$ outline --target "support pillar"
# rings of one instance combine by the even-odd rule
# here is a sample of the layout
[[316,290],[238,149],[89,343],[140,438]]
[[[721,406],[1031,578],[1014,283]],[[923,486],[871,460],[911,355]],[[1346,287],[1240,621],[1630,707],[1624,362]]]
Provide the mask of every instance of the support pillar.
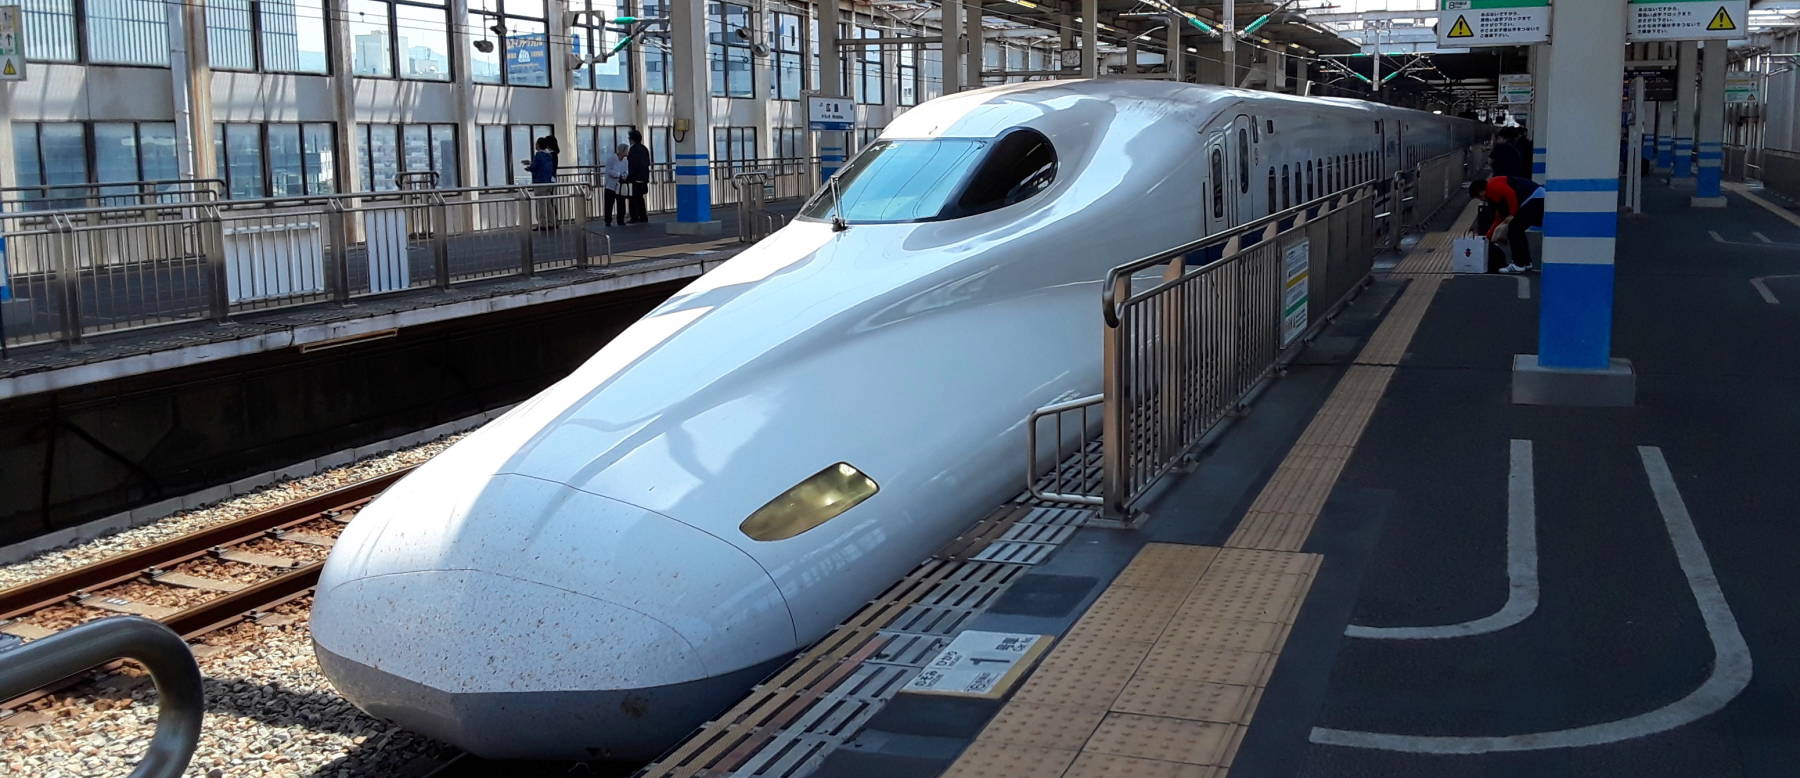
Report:
[[[820,73],[819,94],[824,96],[848,98],[841,65],[842,50],[839,45],[840,10],[836,0],[825,0],[817,4],[819,25]],[[817,133],[821,181],[829,180],[844,164],[848,147],[848,133],[832,131]],[[951,63],[946,62],[946,73]]]
[[1697,87],[1698,42],[1684,41],[1679,44],[1677,63],[1677,101],[1673,131],[1674,158],[1672,162],[1672,179],[1677,182],[1692,184],[1694,176],[1692,158],[1698,100]]
[[1081,25],[1082,42],[1081,47],[1082,56],[1081,71],[1081,78],[1096,78],[1098,74],[1098,0],[1082,0]]
[[[177,168],[180,176],[188,178],[219,178],[213,144],[211,74],[206,26],[206,7],[201,4],[176,4],[167,8],[172,44],[170,66],[176,138]],[[2,158],[10,161],[11,155]]]
[[1660,175],[1669,175],[1672,171],[1674,155],[1673,136],[1675,105],[1672,101],[1663,101],[1655,104],[1656,120],[1656,155],[1653,165],[1653,173]]
[[[473,85],[469,75],[472,71],[472,45],[477,36],[468,24],[451,24],[450,65],[456,77],[450,85],[456,118],[460,177],[457,185],[467,187],[488,185],[482,174],[482,159]],[[334,48],[334,97],[344,106],[341,111],[353,111],[352,45],[347,18],[334,14],[333,29],[342,29],[342,36],[333,41]],[[451,19],[468,19],[468,0],[450,0]],[[339,138],[358,138],[361,134],[351,134],[350,113],[340,115],[338,126]],[[360,159],[354,147],[340,140],[340,155],[350,159]],[[495,186],[511,183],[511,169],[496,170]],[[642,79],[636,82],[636,89],[642,92]],[[450,183],[440,175],[439,186]]]
[[984,64],[984,50],[985,34],[983,24],[982,0],[965,0],[965,25],[966,49],[964,59],[964,89],[977,89],[983,85],[982,72]]
[[[704,7],[702,3],[670,2],[670,48],[673,56],[671,87],[677,207],[676,220],[667,225],[671,234],[706,235],[721,232],[721,224],[711,216],[711,178],[708,152],[711,136],[707,54],[708,44]],[[829,63],[835,67],[835,58]]]
[[571,4],[568,0],[548,0],[547,47],[549,88],[554,96],[553,113],[556,118],[553,133],[561,146],[570,149],[569,164],[574,164],[578,156],[573,150],[577,141],[577,122],[574,72],[567,68],[566,62],[573,53],[571,29],[567,15]]
[[1532,178],[1541,184],[1545,181],[1548,158],[1549,87],[1550,83],[1549,45],[1538,45],[1530,47],[1530,64],[1533,76],[1534,95],[1530,113],[1527,135],[1531,142],[1532,150]]
[[1222,57],[1225,74],[1224,84],[1229,87],[1237,87],[1241,85],[1244,77],[1238,70],[1238,58],[1236,46],[1236,0],[1225,0],[1222,7],[1222,20],[1221,35]]
[[963,61],[962,36],[956,21],[963,17],[962,0],[941,0],[940,24],[943,94],[952,94],[962,90]]
[[1182,37],[1185,20],[1177,16],[1171,15],[1166,26],[1166,43],[1165,66],[1170,79],[1177,81],[1186,81],[1186,71],[1185,54]]
[[1540,130],[1557,153],[1549,159],[1537,354],[1516,355],[1512,381],[1512,402],[1541,405],[1616,406],[1634,403],[1634,377],[1629,362],[1610,357],[1621,142],[1617,109],[1593,110],[1595,106],[1617,106],[1624,67],[1625,2],[1562,3],[1552,18],[1552,40],[1581,42],[1549,49],[1548,124]]
[[1265,70],[1266,90],[1274,92],[1285,92],[1287,88],[1287,53],[1277,50],[1271,50],[1266,55]]
[[1690,202],[1692,207],[1705,208],[1724,208],[1727,203],[1721,188],[1722,177],[1725,94],[1725,79],[1729,61],[1726,40],[1708,40],[1705,45],[1701,70],[1701,84],[1699,92],[1696,144],[1697,174],[1696,191]]

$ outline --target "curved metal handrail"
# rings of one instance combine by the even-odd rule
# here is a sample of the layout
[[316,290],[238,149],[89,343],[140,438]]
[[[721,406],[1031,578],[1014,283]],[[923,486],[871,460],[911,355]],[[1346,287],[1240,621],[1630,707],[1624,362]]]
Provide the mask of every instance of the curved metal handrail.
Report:
[[140,617],[123,616],[108,618],[73,627],[0,654],[0,699],[9,699],[117,659],[131,659],[147,667],[158,693],[159,711],[155,732],[143,760],[129,776],[133,778],[179,778],[190,762],[200,737],[204,706],[204,691],[200,669],[183,638],[157,622]]

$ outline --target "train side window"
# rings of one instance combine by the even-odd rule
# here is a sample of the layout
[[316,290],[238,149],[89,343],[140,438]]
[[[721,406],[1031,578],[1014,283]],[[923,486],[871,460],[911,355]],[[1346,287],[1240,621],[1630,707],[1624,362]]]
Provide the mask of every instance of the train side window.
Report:
[[1272,119],[1266,119],[1266,134],[1273,135],[1276,133],[1275,124]]
[[1306,172],[1303,180],[1305,181],[1307,193],[1306,200],[1310,201],[1316,198],[1317,178],[1313,160],[1308,160],[1306,164]]
[[1281,190],[1281,209],[1285,210],[1291,207],[1292,183],[1289,171],[1289,166],[1284,164],[1282,167],[1281,179],[1282,177]]
[[1239,157],[1238,162],[1240,186],[1240,192],[1245,194],[1249,193],[1250,157],[1249,132],[1241,127],[1238,134],[1238,145]]
[[1221,220],[1224,216],[1224,188],[1223,177],[1226,173],[1223,166],[1222,154],[1219,148],[1215,146],[1211,153],[1212,186],[1213,206],[1213,217]]
[[1267,205],[1270,212],[1275,211],[1277,193],[1276,170],[1272,165],[1268,170],[1267,183]]
[[1001,138],[969,179],[968,185],[956,202],[956,215],[963,216],[994,210],[1025,200],[1044,190],[1056,179],[1057,156],[1048,139],[1034,130],[1017,129]]

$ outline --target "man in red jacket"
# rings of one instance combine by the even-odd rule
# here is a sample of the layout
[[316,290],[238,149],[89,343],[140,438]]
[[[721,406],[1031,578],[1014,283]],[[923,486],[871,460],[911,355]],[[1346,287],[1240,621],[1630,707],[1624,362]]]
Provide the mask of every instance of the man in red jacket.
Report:
[[1496,176],[1484,181],[1478,180],[1471,183],[1469,189],[1471,196],[1488,202],[1494,211],[1485,234],[1492,243],[1505,241],[1509,250],[1509,264],[1499,271],[1505,273],[1522,273],[1534,269],[1532,256],[1527,234],[1528,228],[1543,225],[1545,194],[1542,187],[1530,179],[1513,176]]

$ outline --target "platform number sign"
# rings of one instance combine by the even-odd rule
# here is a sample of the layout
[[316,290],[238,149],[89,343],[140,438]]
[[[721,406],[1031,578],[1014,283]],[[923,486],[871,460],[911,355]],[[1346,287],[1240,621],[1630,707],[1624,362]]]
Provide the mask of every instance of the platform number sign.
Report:
[[811,130],[825,132],[845,132],[853,130],[855,125],[855,109],[853,101],[843,97],[809,96],[807,101],[808,121]]
[[1441,0],[1437,29],[1439,46],[1447,48],[1527,45],[1548,42],[1552,7],[1549,0]]
[[1284,283],[1282,301],[1282,343],[1284,347],[1293,342],[1309,328],[1310,282],[1310,241],[1304,238],[1283,248]]
[[1628,7],[1629,21],[1628,42],[1711,40],[1730,40],[1748,38],[1748,0],[1630,0]]
[[20,7],[16,5],[0,5],[0,81],[19,81],[25,79],[26,67],[24,48],[24,31],[21,21]]

